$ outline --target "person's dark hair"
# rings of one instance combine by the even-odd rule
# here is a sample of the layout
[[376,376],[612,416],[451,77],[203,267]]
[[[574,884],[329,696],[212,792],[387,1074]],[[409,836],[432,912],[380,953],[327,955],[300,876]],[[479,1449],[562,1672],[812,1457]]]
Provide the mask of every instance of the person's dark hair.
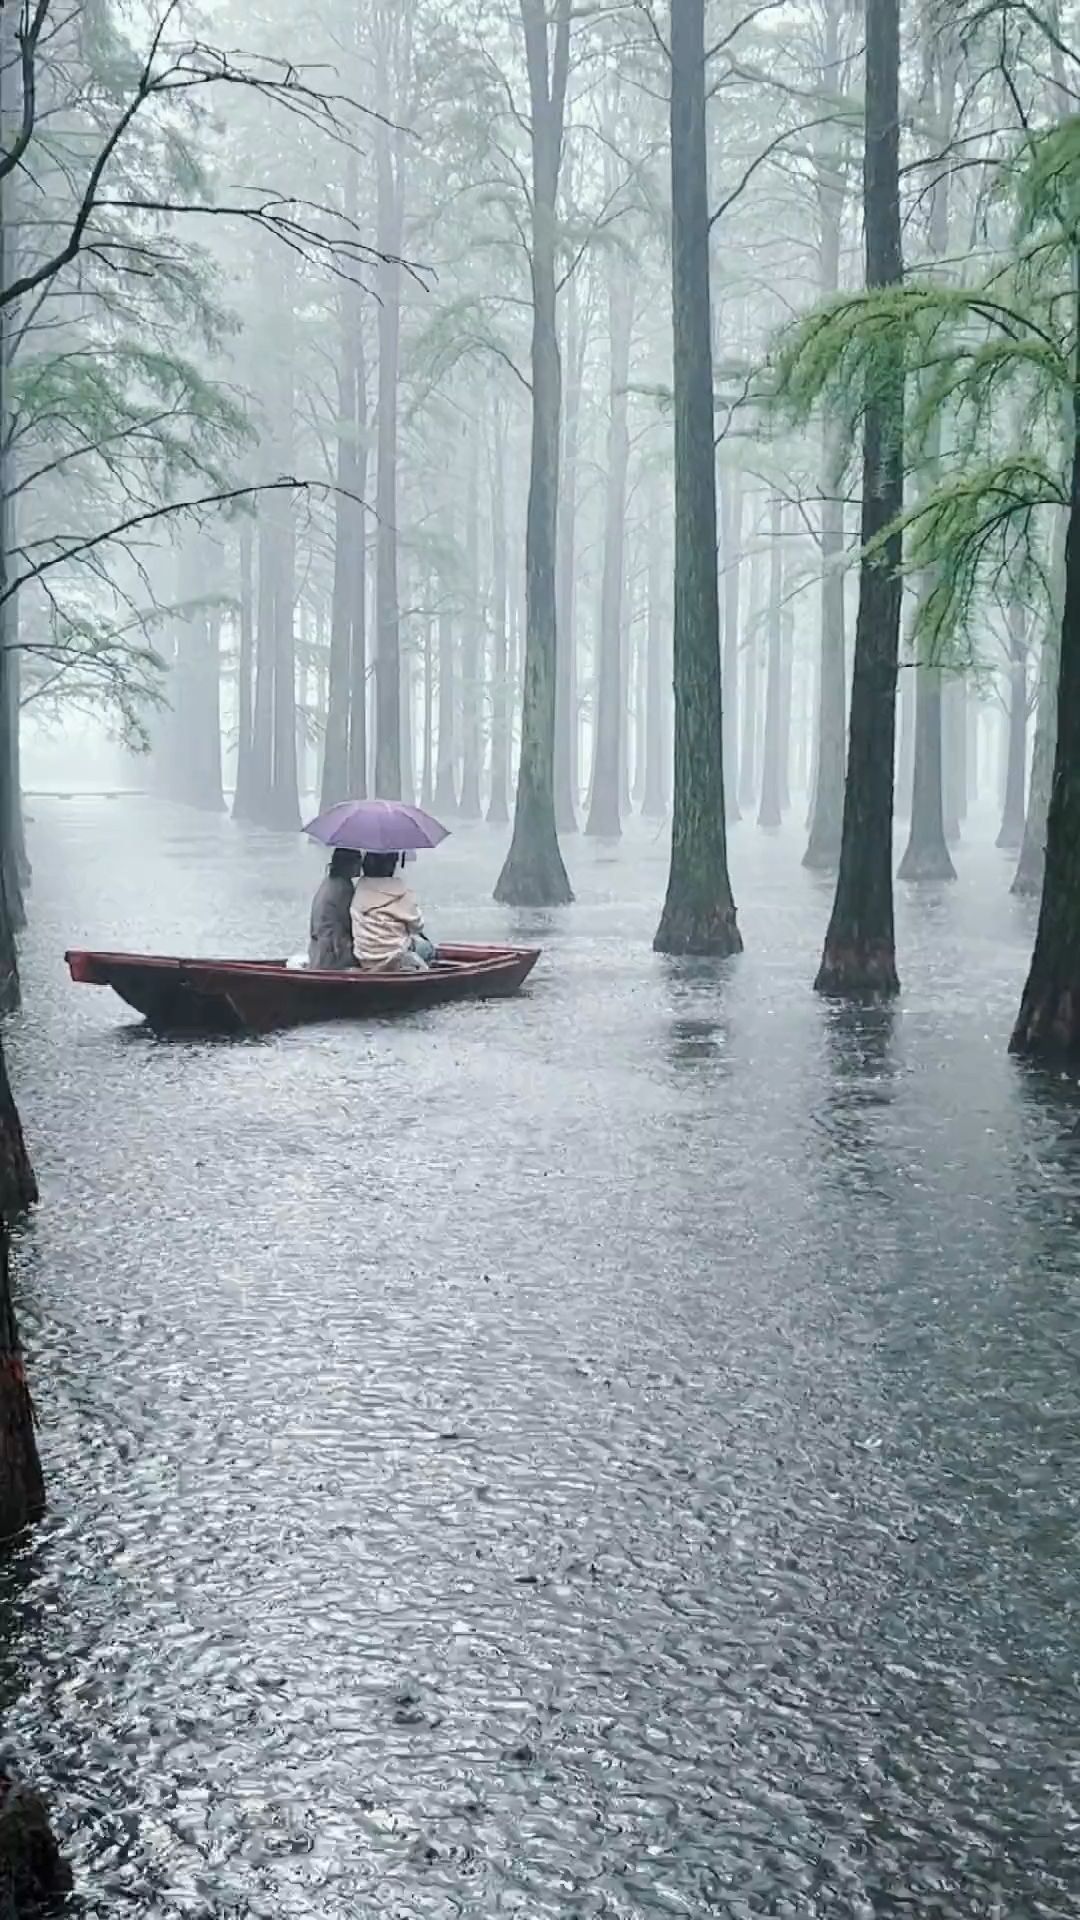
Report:
[[354,850],[345,848],[334,848],[329,866],[329,877],[352,879],[357,878],[363,868],[364,855]]
[[395,875],[401,856],[396,852],[368,852],[363,857],[362,873],[365,878],[388,879]]

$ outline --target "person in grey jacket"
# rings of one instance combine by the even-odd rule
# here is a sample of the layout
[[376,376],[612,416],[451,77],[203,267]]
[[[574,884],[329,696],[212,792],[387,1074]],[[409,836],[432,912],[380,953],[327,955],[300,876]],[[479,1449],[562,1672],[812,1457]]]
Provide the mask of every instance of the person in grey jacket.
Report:
[[326,875],[314,897],[311,910],[308,967],[315,970],[345,970],[355,966],[351,913],[354,885],[362,869],[363,854],[338,847],[333,853]]

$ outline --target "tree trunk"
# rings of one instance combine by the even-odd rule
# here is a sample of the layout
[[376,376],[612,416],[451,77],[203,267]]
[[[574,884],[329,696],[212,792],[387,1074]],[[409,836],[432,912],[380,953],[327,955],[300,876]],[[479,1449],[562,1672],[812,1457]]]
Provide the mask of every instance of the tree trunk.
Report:
[[749,813],[756,805],[758,754],[758,705],[760,622],[759,582],[761,565],[760,554],[751,553],[749,568],[749,603],[741,649],[743,660],[742,737],[739,758],[739,805]]
[[473,821],[482,818],[481,787],[482,614],[479,569],[479,480],[477,435],[474,431],[470,440],[466,493],[466,526],[465,539],[467,586],[467,600],[463,630],[462,663],[462,783],[460,813],[463,819]]
[[409,648],[405,647],[401,653],[400,692],[401,700],[400,723],[401,779],[400,798],[411,804],[415,803],[416,795],[415,770],[415,661]]
[[768,647],[765,724],[761,793],[757,825],[773,831],[782,825],[781,789],[782,667],[782,511],[779,496],[773,494],[771,506],[770,542],[770,575],[768,617]]
[[246,517],[241,521],[239,533],[239,647],[238,660],[236,769],[232,813],[237,820],[249,819],[252,815],[254,766],[253,762],[254,626],[253,591],[254,546],[252,521]]
[[204,604],[207,597],[220,588],[220,551],[205,535],[192,538],[182,551],[179,566],[178,595],[182,610],[176,625],[176,650],[170,677],[171,710],[167,722],[172,744],[168,756],[168,792],[170,799],[203,811],[224,812],[221,760],[220,660],[220,608]]
[[35,1436],[36,1422],[25,1375],[11,1288],[9,1223],[37,1201],[37,1186],[27,1154],[21,1124],[9,1083],[3,1046],[0,1039],[0,1540],[8,1540],[43,1514],[46,1505],[43,1476]]
[[455,738],[455,692],[453,623],[450,613],[444,610],[440,613],[438,623],[438,720],[435,799],[435,810],[441,816],[455,815],[457,811]]
[[[824,428],[822,451],[820,646],[812,798],[808,839],[802,865],[813,871],[835,871],[840,858],[846,766],[846,694],[843,472],[845,450],[838,427],[829,420]],[[834,124],[822,130],[816,161],[816,182],[820,229],[819,286],[822,299],[832,299],[839,290],[845,178],[840,129]],[[844,93],[846,69],[840,47],[841,0],[827,0],[824,23],[823,98]]]
[[[1011,1045],[1012,1052],[1054,1059],[1075,1059],[1080,1052],[1080,295],[1074,311],[1073,450],[1068,528],[1066,540],[1064,604],[1059,655],[1056,748],[1047,823],[1044,880],[1034,952]],[[1080,283],[1080,258],[1073,265]]]
[[607,481],[599,635],[599,660],[592,787],[585,834],[613,841],[621,836],[621,798],[624,736],[623,631],[626,489],[629,460],[628,386],[632,323],[632,301],[629,278],[621,255],[615,254],[611,262],[608,290],[610,357],[609,404],[606,457]]
[[1026,805],[1026,748],[1028,713],[1027,655],[1028,651],[1027,618],[1024,606],[1014,599],[1009,608],[1010,661],[1007,759],[1002,818],[996,844],[998,848],[1016,851],[1023,845]]
[[376,664],[375,789],[380,799],[402,797],[401,714],[402,709],[398,579],[397,471],[401,293],[401,259],[404,242],[405,168],[405,128],[402,110],[411,73],[414,0],[381,0],[375,27],[377,90],[380,115],[374,126],[377,195],[378,383],[376,469],[376,579],[375,592]]
[[576,536],[580,413],[587,329],[580,311],[578,275],[571,276],[566,292],[566,396],[563,427],[563,456],[557,515],[557,563],[555,799],[557,831],[576,834],[579,785],[577,697],[576,572]]
[[[819,992],[895,994],[899,987],[895,957],[892,866],[895,719],[901,595],[899,539],[894,535],[877,554],[864,553],[901,511],[903,488],[903,364],[898,342],[891,367],[866,395],[861,532],[864,557],[861,565],[840,863],[836,895],[816,984]],[[902,269],[898,160],[899,0],[867,0],[864,184],[866,279],[870,287],[901,284]]]
[[423,765],[421,785],[421,806],[428,810],[434,808],[434,668],[433,623],[430,615],[426,613],[423,622]]
[[955,845],[961,838],[961,822],[966,810],[966,690],[963,678],[953,677],[944,684],[942,699],[942,748],[945,839],[949,846]]
[[237,805],[237,815],[264,825],[268,820],[272,809],[273,729],[274,710],[276,573],[278,569],[276,541],[270,519],[270,496],[264,494],[259,507],[257,529],[257,572],[255,638],[255,692],[250,763],[249,804],[242,812]]
[[[350,692],[348,738],[348,772],[347,787],[349,798],[366,797],[369,791],[368,665],[367,652],[368,613],[367,518],[364,504],[356,507],[354,533],[355,544],[349,571],[352,597],[350,628]],[[368,485],[369,437],[367,375],[361,310],[358,302],[356,312],[355,363],[355,416],[356,448],[354,478],[358,498],[362,504]]]
[[654,946],[660,952],[728,955],[742,950],[727,865],[723,764],[722,670],[720,657],[715,454],[709,268],[704,0],[670,0],[671,95],[670,99],[675,507],[674,622],[675,760],[671,864],[667,895]]
[[667,717],[665,688],[670,675],[666,633],[668,605],[664,587],[663,493],[654,476],[650,487],[647,536],[648,546],[646,661],[645,772],[642,812],[646,819],[664,820],[668,802],[664,737]]
[[570,902],[572,894],[558,843],[554,803],[555,694],[556,663],[555,546],[557,516],[561,369],[556,324],[556,202],[562,152],[570,34],[570,0],[556,0],[553,44],[550,48],[546,0],[520,0],[529,75],[533,185],[532,202],[532,443],[526,534],[526,641],[521,744],[512,843],[494,894],[503,903],[535,907]]
[[899,877],[906,881],[952,880],[956,875],[945,837],[944,822],[942,752],[942,674],[938,665],[929,663],[916,666],[914,758],[909,840],[899,868]]
[[1059,633],[1048,633],[1044,639],[1040,657],[1038,703],[1024,838],[1011,891],[1023,897],[1038,895],[1043,885],[1047,818],[1054,762],[1057,717],[1056,713]]
[[[353,702],[352,671],[354,637],[353,629],[357,608],[357,563],[362,550],[360,451],[359,362],[362,348],[362,315],[357,284],[346,278],[339,287],[338,424],[335,464],[337,489],[334,500],[334,538],[328,690],[320,801],[323,810],[344,799],[358,796],[350,778],[350,730]],[[345,217],[355,219],[358,200],[358,164],[356,154],[349,151],[346,161]]]
[[[506,503],[506,432],[504,409],[496,399],[493,416],[491,487],[492,585],[492,619],[493,635],[492,690],[491,779],[487,818],[492,824],[505,825],[509,818],[509,690]],[[568,628],[560,645],[572,646],[572,634]]]
[[738,796],[740,783],[740,757],[738,747],[738,693],[740,637],[739,624],[743,491],[740,476],[720,466],[719,475],[721,530],[720,552],[723,577],[723,693],[725,796],[728,822],[733,823],[742,818]]
[[[270,807],[264,824],[282,832],[298,832],[301,826],[298,789],[296,706],[296,504],[292,491],[284,490],[270,494],[268,511],[274,542],[272,773]],[[293,256],[286,250],[282,256],[280,363],[278,373],[280,384],[276,400],[278,416],[277,448],[283,473],[295,471],[296,346],[295,333],[296,274]]]

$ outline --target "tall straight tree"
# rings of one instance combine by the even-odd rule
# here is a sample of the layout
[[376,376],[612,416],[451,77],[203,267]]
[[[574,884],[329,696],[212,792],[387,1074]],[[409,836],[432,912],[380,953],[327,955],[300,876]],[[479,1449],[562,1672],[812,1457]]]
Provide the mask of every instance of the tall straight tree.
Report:
[[375,789],[381,798],[400,798],[402,778],[402,699],[398,581],[398,398],[401,320],[401,260],[404,241],[406,120],[412,77],[415,0],[377,0],[373,24],[379,114],[374,129],[377,198],[378,292],[378,381],[376,475],[375,673],[376,679],[375,751]]
[[[865,395],[861,532],[864,551],[860,574],[840,862],[836,893],[815,988],[827,994],[897,993],[892,872],[895,718],[901,600],[901,540],[897,533],[874,551],[868,551],[901,512],[903,488],[903,360],[899,339],[889,343]],[[899,181],[899,0],[866,0],[866,68],[864,164],[864,237],[867,286],[900,286],[902,269]]]
[[665,534],[660,477],[654,465],[648,476],[647,543],[647,596],[645,738],[645,775],[642,812],[646,819],[664,820],[667,810],[667,798],[665,742],[666,720],[665,682],[669,680],[667,653],[668,626],[664,576]]
[[[943,745],[943,692],[941,667],[937,659],[916,659],[914,733],[909,840],[898,873],[903,880],[950,880],[956,877],[945,833]],[[959,62],[942,24],[933,20],[924,56],[926,72],[924,93],[929,114],[932,155],[948,154],[954,130],[954,108]],[[935,161],[936,173],[930,188],[929,236],[931,260],[941,263],[949,255],[950,197],[949,167]],[[923,471],[924,484],[933,485],[940,469],[940,423],[936,418],[928,435]],[[921,591],[933,592],[937,573],[930,569]]]
[[561,396],[561,366],[556,321],[556,203],[563,148],[570,42],[571,0],[555,0],[553,23],[549,26],[547,0],[520,0],[529,82],[532,165],[532,436],[526,532],[526,640],[520,753],[512,841],[494,896],[507,904],[536,906],[569,903],[572,894],[558,843],[554,802],[556,643],[555,561]]
[[1077,299],[1073,410],[1073,450],[1068,527],[1066,541],[1064,605],[1058,661],[1057,729],[1052,786],[1047,818],[1042,897],[1034,951],[1011,1044],[1012,1052],[1046,1058],[1074,1059],[1080,1055],[1080,752],[1080,294]]
[[782,785],[783,671],[782,652],[783,630],[782,502],[778,494],[773,493],[770,510],[769,591],[767,617],[767,667],[761,791],[757,825],[769,829],[778,829],[782,823]]
[[716,470],[710,310],[704,0],[670,0],[672,264],[675,527],[673,669],[675,700],[675,754],[671,862],[667,895],[653,946],[666,953],[733,954],[742,948],[728,872],[723,777],[723,732],[717,556]]
[[625,706],[622,668],[626,494],[629,457],[628,383],[633,313],[632,280],[622,253],[614,249],[610,255],[608,285],[609,340],[610,344],[606,496],[598,651],[598,664],[593,775],[586,835],[612,840],[621,836],[621,778],[623,766],[622,720]]
[[[810,870],[834,870],[839,860],[844,796],[846,692],[843,481],[843,439],[835,421],[826,421],[822,452],[820,645],[815,763],[808,841],[803,863]],[[842,131],[834,122],[820,131],[815,158],[815,180],[819,217],[819,285],[822,298],[833,298],[839,290],[842,231],[846,181]],[[844,0],[825,0],[821,88],[824,97],[841,93],[844,73],[840,32]]]
[[[334,548],[326,728],[321,783],[321,804],[326,809],[346,796],[361,797],[366,791],[365,533],[362,500],[366,483],[366,393],[360,288],[352,276],[343,278],[338,291],[339,329],[337,442],[335,460],[337,487],[334,500]],[[358,168],[355,154],[347,156],[345,200],[347,216],[354,218],[358,199]]]
[[574,272],[567,285],[565,302],[566,388],[557,523],[557,558],[556,601],[557,623],[555,798],[557,829],[560,834],[577,832],[578,786],[577,647],[575,619],[577,591],[576,552],[578,472],[581,405],[589,314],[581,309],[580,272]]
[[509,817],[508,796],[509,774],[509,697],[507,543],[506,514],[506,424],[504,404],[498,395],[493,401],[490,461],[490,523],[492,546],[492,688],[491,711],[491,776],[487,820],[493,824],[505,824]]

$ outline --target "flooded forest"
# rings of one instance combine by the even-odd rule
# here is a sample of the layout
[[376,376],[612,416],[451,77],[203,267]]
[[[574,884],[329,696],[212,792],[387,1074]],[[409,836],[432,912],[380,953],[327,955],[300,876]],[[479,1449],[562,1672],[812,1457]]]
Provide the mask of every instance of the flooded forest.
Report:
[[1076,1575],[1080,1538],[1080,13],[1066,0],[327,0],[318,8],[203,0],[13,0],[0,6],[0,1920],[46,1911],[135,1920],[1015,1920],[1069,1920],[1080,1908]]

